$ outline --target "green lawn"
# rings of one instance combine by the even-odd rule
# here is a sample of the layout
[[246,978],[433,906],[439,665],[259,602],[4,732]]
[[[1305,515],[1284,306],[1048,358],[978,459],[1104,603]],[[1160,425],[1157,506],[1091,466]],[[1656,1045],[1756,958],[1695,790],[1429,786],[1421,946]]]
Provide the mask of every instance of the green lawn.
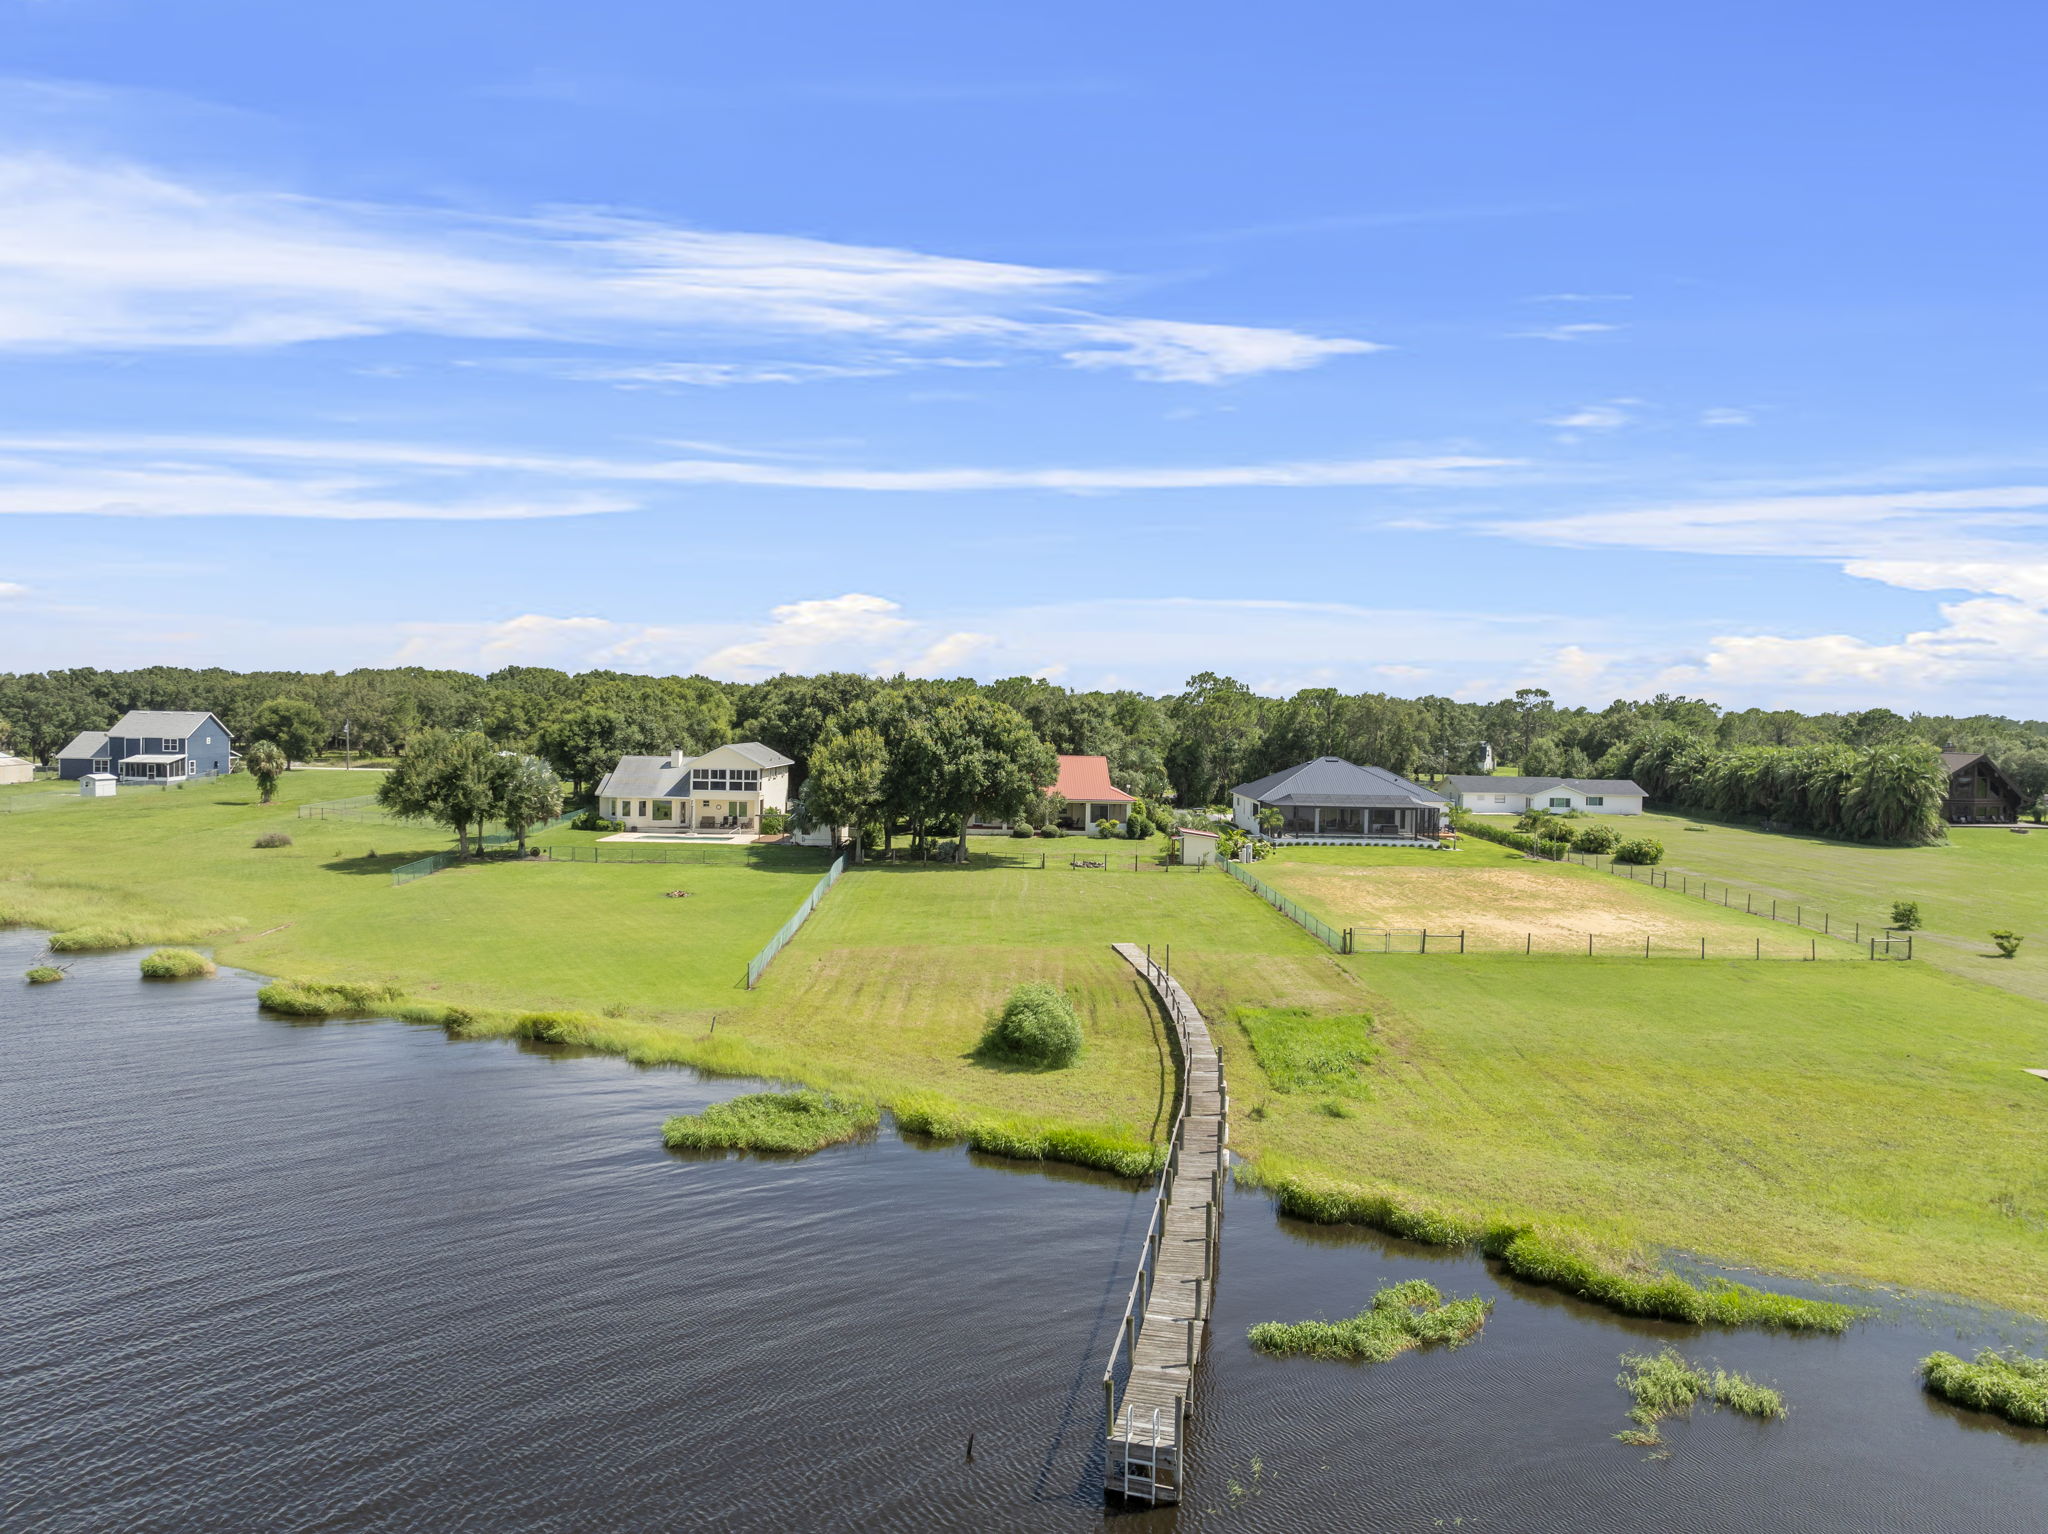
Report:
[[[393,866],[450,846],[438,829],[398,824],[297,818],[297,805],[363,792],[365,778],[341,773],[293,772],[283,779],[278,804],[260,806],[252,780],[239,775],[162,793],[127,794],[0,822],[0,918],[56,928],[112,925],[146,941],[206,940],[226,963],[299,979],[389,982],[423,998],[498,1007],[625,1007],[661,1013],[698,1013],[742,1000],[745,963],[798,905],[827,862],[822,853],[776,851],[764,865],[750,868],[737,848],[715,866],[500,863],[452,869],[398,888],[390,881]],[[274,829],[294,837],[290,848],[256,849],[254,838]],[[558,831],[548,841],[592,841],[589,834]],[[663,898],[676,887],[692,891],[688,899]]]
[[1233,1098],[1246,1106],[1238,1148],[1455,1211],[1579,1230],[1610,1246],[1666,1244],[1782,1272],[1916,1286],[2048,1315],[2048,1085],[2021,1068],[2048,1065],[2048,1018],[2036,1004],[1919,965],[1389,957],[1342,960],[1357,978],[1383,1053],[1365,1070],[1371,1097],[1349,1118],[1331,1118],[1316,1098],[1268,1091],[1255,1103],[1249,1065],[1233,1057]]
[[[2048,1001],[2048,827],[2022,835],[1996,828],[1953,828],[1949,845],[1919,848],[1877,847],[1793,834],[1770,833],[1672,815],[1640,816],[1641,830],[1666,844],[1666,864],[1675,874],[1738,882],[1767,896],[1829,910],[1838,921],[1860,921],[1867,927],[1887,923],[1894,899],[1918,900],[1926,930],[1916,940],[1916,954],[1940,968],[2042,1001]],[[1986,934],[1993,928],[2010,928],[2029,936],[2015,959],[2000,959]]]

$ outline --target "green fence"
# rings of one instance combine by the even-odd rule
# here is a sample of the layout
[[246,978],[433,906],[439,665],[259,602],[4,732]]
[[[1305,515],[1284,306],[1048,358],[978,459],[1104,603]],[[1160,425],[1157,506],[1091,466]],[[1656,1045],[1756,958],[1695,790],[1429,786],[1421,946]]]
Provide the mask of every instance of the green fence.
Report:
[[795,913],[748,964],[746,984],[748,989],[754,989],[762,973],[800,929],[828,891],[845,871],[846,859],[842,856],[835,860]]
[[[451,850],[426,856],[398,866],[392,870],[392,882],[394,886],[405,884],[439,871],[461,860],[461,853]],[[509,831],[481,835],[472,839],[472,847],[481,852],[515,843],[519,838]],[[528,828],[526,835],[530,837],[555,829],[570,822],[579,811],[561,815],[545,823]]]
[[1350,951],[1347,933],[1333,927],[1252,875],[1235,860],[1223,860],[1221,866],[1247,888],[1337,952],[1342,953]]

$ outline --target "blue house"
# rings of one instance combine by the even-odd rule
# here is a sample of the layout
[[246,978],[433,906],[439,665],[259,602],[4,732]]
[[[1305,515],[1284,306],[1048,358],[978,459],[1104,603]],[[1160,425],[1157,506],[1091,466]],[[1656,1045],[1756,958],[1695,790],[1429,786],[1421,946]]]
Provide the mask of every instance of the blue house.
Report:
[[60,779],[75,780],[91,773],[112,773],[122,782],[177,781],[229,773],[232,765],[231,738],[222,723],[211,712],[138,710],[127,713],[106,732],[89,731],[79,734],[57,754]]

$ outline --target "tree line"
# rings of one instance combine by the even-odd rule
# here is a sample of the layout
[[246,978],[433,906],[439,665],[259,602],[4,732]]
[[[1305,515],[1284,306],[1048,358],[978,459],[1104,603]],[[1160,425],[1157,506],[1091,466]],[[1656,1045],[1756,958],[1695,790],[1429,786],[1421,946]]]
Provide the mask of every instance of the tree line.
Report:
[[[1050,753],[1104,755],[1125,792],[1187,808],[1222,802],[1233,786],[1313,757],[1333,755],[1424,779],[1479,770],[1486,756],[1530,775],[1635,777],[1656,799],[1731,814],[1760,815],[1842,834],[1908,839],[1923,833],[1934,749],[1987,750],[2032,802],[2048,789],[2048,722],[1994,716],[1724,709],[1704,699],[1665,695],[1590,708],[1561,706],[1542,688],[1524,688],[1491,703],[1314,688],[1272,698],[1229,676],[1200,672],[1173,694],[1070,689],[1040,678],[926,680],[829,673],[750,682],[514,666],[485,675],[410,667],[315,673],[155,668],[0,674],[0,746],[46,762],[79,730],[103,729],[127,709],[207,709],[220,716],[242,748],[271,739],[291,761],[348,748],[369,759],[395,760],[429,737],[478,735],[489,749],[537,758],[580,800],[622,755],[704,751],[731,740],[758,740],[795,759],[797,781],[824,770],[839,808],[858,803],[886,824],[935,825],[967,815],[995,819],[1022,779],[1048,780]],[[1923,784],[1898,802],[1909,756]],[[977,766],[942,771],[944,754]]]

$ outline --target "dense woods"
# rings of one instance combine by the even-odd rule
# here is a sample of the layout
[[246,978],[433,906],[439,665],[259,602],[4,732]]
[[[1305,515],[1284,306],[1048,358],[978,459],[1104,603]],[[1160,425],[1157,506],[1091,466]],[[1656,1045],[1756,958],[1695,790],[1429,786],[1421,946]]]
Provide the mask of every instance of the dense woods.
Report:
[[243,745],[272,738],[295,759],[348,746],[359,756],[393,759],[424,735],[480,734],[493,748],[538,756],[580,797],[621,754],[707,749],[732,739],[757,739],[795,758],[799,781],[816,766],[837,804],[868,797],[884,817],[907,772],[922,776],[915,802],[999,816],[1049,773],[1050,752],[1106,755],[1119,785],[1142,798],[1195,806],[1218,802],[1232,785],[1318,755],[1336,755],[1424,778],[1479,768],[1486,750],[1523,773],[1636,778],[1658,801],[1716,813],[1768,819],[1859,839],[1911,840],[1939,834],[1936,749],[1988,750],[2033,803],[2048,789],[2048,721],[1899,714],[1885,707],[1837,713],[1723,709],[1703,699],[1663,696],[1593,709],[1561,707],[1541,688],[1487,703],[1310,688],[1284,698],[1263,696],[1233,678],[1201,672],[1175,694],[1072,690],[1038,678],[932,681],[832,673],[748,683],[513,666],[486,676],[411,667],[339,673],[249,672],[158,667],[120,673],[87,669],[0,676],[0,746],[46,762],[76,731],[103,727],[129,708],[209,708]]

